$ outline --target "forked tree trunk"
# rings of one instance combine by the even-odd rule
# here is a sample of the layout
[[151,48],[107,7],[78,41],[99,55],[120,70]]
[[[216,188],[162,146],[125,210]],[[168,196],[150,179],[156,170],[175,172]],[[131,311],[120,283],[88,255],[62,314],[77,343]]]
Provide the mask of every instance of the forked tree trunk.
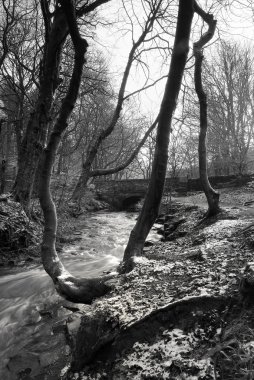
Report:
[[75,51],[75,60],[72,75],[67,93],[62,103],[58,118],[55,125],[47,146],[44,152],[42,167],[42,172],[39,193],[40,203],[43,211],[45,223],[41,251],[43,266],[52,279],[59,293],[67,299],[73,302],[91,303],[93,299],[106,293],[110,288],[105,281],[113,277],[107,276],[102,278],[80,279],[74,277],[65,269],[58,256],[55,247],[57,224],[57,218],[55,206],[50,191],[50,184],[51,174],[57,150],[60,142],[61,136],[67,126],[67,122],[75,104],[78,94],[85,58],[84,58],[87,48],[87,43],[80,35],[77,25],[73,3],[71,0],[60,0],[61,4],[67,19]]
[[123,271],[127,271],[131,270],[133,263],[133,257],[142,254],[144,243],[147,236],[158,215],[159,208],[163,192],[168,158],[168,153],[169,137],[173,113],[175,109],[181,85],[183,74],[187,59],[189,48],[189,43],[192,19],[193,19],[193,0],[179,0],[179,4],[177,24],[174,44],[168,78],[160,110],[158,124],[155,151],[150,182],[142,209],[135,226],[132,231],[124,254]]
[[209,27],[207,32],[203,35],[200,38],[194,45],[195,67],[194,75],[195,87],[197,95],[199,100],[200,110],[200,127],[198,151],[199,153],[199,168],[200,178],[201,184],[207,199],[208,205],[208,211],[206,216],[210,216],[215,215],[220,211],[219,204],[219,194],[212,187],[209,181],[207,170],[207,157],[206,138],[208,125],[207,108],[207,97],[202,84],[202,70],[203,52],[203,48],[213,37],[216,26],[216,22],[211,14],[205,13],[195,2],[195,10],[203,19],[207,23]]

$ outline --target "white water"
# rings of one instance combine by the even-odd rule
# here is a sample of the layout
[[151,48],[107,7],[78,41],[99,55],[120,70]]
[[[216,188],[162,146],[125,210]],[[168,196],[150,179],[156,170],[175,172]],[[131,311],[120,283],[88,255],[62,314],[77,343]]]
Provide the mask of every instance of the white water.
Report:
[[[36,325],[41,319],[39,310],[48,310],[50,306],[61,302],[60,297],[56,294],[51,280],[41,267],[35,267],[35,268],[20,272],[15,271],[7,273],[2,270],[0,276],[0,369],[6,366],[10,358],[17,354],[34,339],[34,335],[36,335]],[[105,271],[109,271],[115,268],[120,263],[129,234],[135,222],[136,214],[123,213],[99,213],[93,214],[86,220],[82,226],[82,231],[75,232],[81,239],[74,244],[66,247],[63,253],[59,254],[67,269],[73,274],[80,277],[93,277],[101,274]],[[148,238],[158,240],[153,232]]]

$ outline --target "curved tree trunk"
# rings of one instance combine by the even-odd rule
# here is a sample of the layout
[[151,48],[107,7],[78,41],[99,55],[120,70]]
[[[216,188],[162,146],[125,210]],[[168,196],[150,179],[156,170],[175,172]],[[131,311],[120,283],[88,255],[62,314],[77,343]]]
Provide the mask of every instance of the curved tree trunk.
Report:
[[111,287],[105,282],[113,276],[107,276],[102,278],[80,279],[74,277],[65,269],[58,256],[55,248],[55,244],[57,227],[57,218],[55,206],[50,191],[50,184],[51,174],[57,150],[60,142],[61,136],[67,126],[67,122],[77,99],[85,58],[84,57],[88,46],[86,41],[80,36],[76,21],[74,5],[71,0],[60,0],[61,4],[67,19],[75,51],[75,60],[72,75],[67,93],[62,102],[60,112],[47,146],[43,154],[42,171],[39,193],[39,197],[44,216],[45,223],[41,251],[43,266],[52,279],[58,292],[67,299],[73,302],[91,303],[93,299],[106,293]]
[[176,32],[169,73],[161,106],[159,116],[157,132],[155,152],[150,181],[144,204],[136,224],[131,233],[124,255],[123,271],[128,271],[132,269],[133,263],[133,257],[140,254],[141,256],[145,240],[149,232],[157,217],[162,196],[166,172],[168,156],[169,135],[173,113],[175,109],[181,85],[183,74],[187,59],[189,48],[189,43],[192,19],[193,19],[193,0],[179,0],[179,7]]
[[48,125],[50,118],[50,112],[54,93],[57,87],[58,81],[58,74],[60,62],[60,58],[62,47],[68,32],[68,26],[61,8],[58,8],[55,13],[54,20],[51,28],[47,32],[44,56],[42,60],[42,68],[40,76],[40,85],[37,103],[34,110],[30,116],[24,137],[21,144],[18,165],[18,171],[13,190],[16,200],[20,202],[28,214],[29,212],[30,204],[35,177],[40,158],[42,154],[46,141],[48,129]]
[[[68,25],[62,9],[57,2],[53,13],[49,8],[49,2],[43,0],[40,3],[45,26],[45,47],[43,57],[41,63],[40,77],[37,102],[28,122],[25,134],[20,147],[18,162],[18,171],[15,183],[13,189],[14,197],[20,202],[27,213],[29,214],[34,181],[41,156],[46,143],[49,123],[51,115],[50,114],[54,94],[59,84],[59,71],[62,49],[64,43],[69,32]],[[96,0],[88,5],[86,1],[79,9],[77,13],[78,17],[93,11],[99,6],[110,0]]]
[[198,151],[199,153],[199,166],[200,180],[205,194],[207,199],[208,205],[208,209],[207,216],[211,216],[216,214],[220,211],[219,204],[219,194],[212,187],[209,181],[207,170],[207,159],[206,138],[208,125],[207,108],[207,97],[202,84],[202,72],[203,50],[204,45],[210,41],[213,37],[216,26],[216,21],[214,20],[212,15],[205,13],[195,2],[195,10],[203,19],[207,23],[209,27],[207,32],[203,35],[200,38],[194,45],[195,67],[194,75],[195,87],[197,95],[199,100],[200,110],[200,127]]

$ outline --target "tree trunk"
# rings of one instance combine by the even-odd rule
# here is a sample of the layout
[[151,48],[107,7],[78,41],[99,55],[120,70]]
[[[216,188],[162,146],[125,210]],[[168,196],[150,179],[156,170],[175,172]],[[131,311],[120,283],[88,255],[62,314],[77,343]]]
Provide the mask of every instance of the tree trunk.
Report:
[[21,203],[27,213],[29,213],[31,197],[36,173],[38,165],[44,146],[45,146],[50,118],[50,112],[52,104],[53,96],[58,84],[58,74],[62,47],[68,32],[68,26],[61,8],[56,8],[54,19],[48,38],[45,43],[45,47],[44,56],[42,62],[42,68],[40,80],[40,85],[37,103],[34,110],[31,114],[21,146],[18,162],[18,171],[13,190],[15,199]]
[[90,177],[90,169],[91,165],[85,165],[85,163],[83,163],[82,166],[82,170],[75,188],[71,197],[72,200],[80,202],[82,198],[84,193],[87,186],[88,181]]
[[2,160],[2,161],[0,169],[0,194],[3,194],[5,192],[6,178],[6,160]]
[[209,26],[208,30],[205,34],[200,37],[199,41],[194,44],[195,67],[194,76],[195,86],[196,92],[198,96],[200,108],[200,127],[198,151],[199,153],[199,166],[200,180],[205,194],[207,199],[208,205],[208,209],[207,216],[211,216],[216,214],[220,211],[219,204],[219,194],[214,190],[210,184],[208,177],[207,170],[207,159],[206,138],[208,125],[207,110],[207,97],[204,91],[202,83],[202,68],[203,54],[202,50],[205,44],[211,40],[214,34],[216,26],[216,21],[214,20],[212,15],[205,13],[195,2],[195,10],[204,20]]
[[77,99],[85,58],[84,57],[88,46],[86,41],[80,36],[76,20],[73,4],[71,0],[61,0],[60,2],[67,18],[71,35],[75,50],[75,60],[72,75],[67,93],[62,102],[58,118],[56,122],[43,156],[42,173],[41,178],[39,195],[41,207],[43,211],[45,223],[41,251],[43,266],[46,271],[52,279],[59,293],[67,299],[73,302],[91,303],[93,299],[105,294],[111,287],[106,282],[113,276],[106,276],[102,278],[78,279],[73,276],[65,269],[58,256],[55,248],[55,244],[57,227],[57,218],[55,206],[50,191],[50,184],[51,174],[62,133],[66,129],[68,120]]
[[[46,143],[48,128],[51,116],[50,113],[54,94],[59,84],[59,72],[62,49],[69,31],[67,21],[62,9],[56,1],[54,12],[50,8],[49,2],[45,1],[40,1],[45,27],[45,45],[43,57],[41,64],[39,93],[37,102],[34,110],[30,116],[24,137],[22,141],[18,163],[18,171],[13,190],[14,195],[17,201],[21,203],[27,213],[29,213],[31,197],[36,173],[39,161]],[[77,16],[81,17],[93,11],[99,6],[110,0],[96,0],[89,5],[87,1],[83,6],[80,6],[77,12]]]
[[165,179],[168,157],[168,153],[169,135],[171,127],[172,116],[175,109],[181,85],[182,78],[188,55],[191,26],[194,11],[193,8],[193,1],[188,1],[180,0],[179,4],[177,24],[174,44],[168,78],[160,110],[158,124],[155,151],[150,182],[142,209],[135,226],[132,231],[124,254],[123,271],[127,271],[131,270],[133,263],[133,258],[136,254],[141,256],[145,240],[149,232],[157,217],[162,196]]

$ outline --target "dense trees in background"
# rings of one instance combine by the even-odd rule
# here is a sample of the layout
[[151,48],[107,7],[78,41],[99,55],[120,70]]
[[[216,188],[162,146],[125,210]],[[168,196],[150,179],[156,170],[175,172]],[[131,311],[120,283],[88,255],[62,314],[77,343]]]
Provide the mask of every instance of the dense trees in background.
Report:
[[209,95],[209,118],[211,126],[209,133],[209,141],[211,156],[211,160],[217,175],[224,174],[235,173],[240,175],[246,173],[248,166],[250,147],[253,143],[254,101],[253,92],[254,86],[253,53],[249,47],[240,47],[239,44],[221,41],[220,45],[212,63],[206,65],[204,74],[206,87]]
[[[145,122],[149,119],[133,112],[137,110],[137,98],[140,92],[151,87],[164,77],[159,74],[156,79],[150,77],[147,67],[146,56],[149,51],[155,49],[165,56],[169,54],[168,42],[160,36],[168,33],[168,3],[161,0],[143,3],[140,19],[133,19],[134,8],[140,6],[138,2],[130,0],[122,2],[122,11],[129,22],[127,28],[132,40],[129,54],[118,92],[113,91],[104,57],[94,49],[89,51],[88,64],[82,78],[80,95],[77,101],[68,130],[63,138],[63,145],[59,150],[58,168],[56,172],[61,172],[64,159],[64,152],[73,153],[80,161],[76,163],[76,176],[82,166],[81,174],[73,195],[77,200],[82,194],[82,190],[90,177],[105,175],[106,168],[113,175],[129,165],[136,156],[148,136],[147,129],[153,130],[156,124]],[[19,33],[16,37],[18,42],[10,51],[6,65],[1,73],[3,108],[12,118],[12,126],[15,130],[17,146],[17,163],[11,163],[18,169],[14,189],[15,196],[29,213],[32,191],[37,178],[40,174],[36,173],[39,166],[39,160],[50,133],[50,129],[58,113],[62,97],[66,91],[66,84],[69,80],[73,56],[73,50],[68,37],[68,28],[60,8],[47,1],[37,2],[32,0],[26,4],[26,18],[17,20]],[[77,18],[82,19],[82,33],[91,36],[98,20],[94,10],[107,1],[97,1],[78,5]],[[133,66],[136,71],[138,67],[145,72],[142,84],[131,92],[127,90],[127,81]],[[116,128],[115,139],[119,141],[119,137],[122,136],[121,145],[125,148],[122,153],[118,144],[114,144],[116,152],[107,149],[113,142],[104,142]],[[131,111],[132,96],[136,97]],[[27,24],[35,26],[28,28]],[[109,158],[109,152],[114,156]],[[133,119],[129,120],[132,113]],[[133,143],[127,144],[132,139]],[[31,149],[34,143],[35,148]]]
[[[132,176],[150,178],[150,183],[142,211],[132,232],[125,253],[123,271],[132,268],[133,256],[141,254],[146,237],[157,216],[167,172],[172,176],[194,176],[199,166],[203,187],[207,196],[210,215],[218,211],[218,197],[209,184],[208,175],[212,168],[215,174],[245,173],[248,168],[248,155],[253,144],[253,63],[251,50],[221,40],[218,53],[218,45],[209,47],[212,58],[204,62],[202,50],[213,36],[215,25],[214,17],[206,12],[194,1],[173,1],[157,0],[147,1],[123,0],[117,8],[125,28],[122,33],[123,45],[129,35],[131,41],[125,66],[116,84],[111,75],[112,69],[106,59],[102,49],[95,46],[96,26],[103,24],[100,14],[100,8],[110,9],[111,0],[78,1],[62,0],[55,2],[48,0],[31,0],[23,4],[14,0],[7,2],[3,0],[1,4],[2,25],[0,29],[1,51],[0,57],[1,159],[1,192],[4,192],[6,167],[12,166],[13,178],[16,171],[13,195],[30,215],[32,196],[39,196],[45,222],[42,250],[43,264],[59,291],[69,299],[87,303],[108,289],[107,278],[102,279],[78,280],[66,271],[56,254],[55,243],[57,224],[56,209],[51,194],[50,185],[52,174],[75,182],[72,200],[80,202],[88,182],[99,175],[105,178],[117,178]],[[155,109],[151,115],[142,113],[139,108],[139,96],[163,80],[167,80],[159,111]],[[190,37],[198,41],[194,46],[194,57],[188,55]],[[156,73],[151,73],[155,56],[161,62]],[[127,86],[136,74],[136,88]],[[202,20],[208,25],[208,31],[203,33]],[[194,13],[200,17],[191,26]],[[208,134],[208,148],[206,153],[206,138]],[[222,5],[214,1],[215,8]],[[198,134],[199,138],[199,161],[198,156]],[[88,38],[92,45],[88,48]]]
[[[132,67],[139,62],[142,66],[147,64],[144,60],[144,56],[146,52],[155,48],[160,51],[161,33],[167,34],[164,29],[167,20],[168,4],[162,0],[158,0],[147,2],[141,2],[141,7],[142,17],[138,18],[138,8],[136,12],[133,9],[135,6],[133,1],[121,1],[126,14],[125,16],[128,22],[132,37],[132,43],[122,77],[119,88],[113,113],[110,119],[102,131],[98,134],[89,147],[86,157],[82,165],[82,171],[78,182],[73,194],[73,199],[80,199],[90,177],[95,176],[95,172],[91,173],[92,166],[98,151],[105,139],[112,133],[116,126],[120,117],[122,109],[126,101],[130,99],[134,95],[139,93],[150,87],[160,79],[159,77],[151,83],[149,77],[146,77],[145,83],[141,88],[137,89],[130,93],[126,92],[127,84]],[[119,171],[119,167],[114,168],[108,168],[106,172],[104,168],[101,173],[96,169],[96,176],[100,175],[111,174]],[[119,165],[122,169],[129,164],[134,156],[130,150],[129,156],[132,158],[126,158],[126,164]],[[133,21],[133,16],[137,19],[138,25],[138,33],[135,29],[135,21]]]
[[[85,183],[102,174],[106,178],[127,178],[136,177],[149,178],[151,171],[151,161],[153,157],[154,137],[144,138],[149,127],[153,130],[155,118],[141,113],[137,105],[139,92],[155,83],[165,76],[165,72],[155,77],[149,74],[148,65],[152,66],[149,58],[156,49],[163,65],[171,51],[170,43],[164,37],[173,33],[175,12],[175,3],[166,3],[161,1],[145,2],[142,9],[146,11],[146,19],[143,13],[135,20],[135,14],[138,4],[134,1],[126,1],[121,4],[123,18],[129,20],[126,27],[133,40],[130,46],[130,54],[124,70],[131,70],[139,75],[141,71],[145,71],[143,84],[130,92],[128,88],[128,77],[122,77],[122,85],[125,81],[125,92],[118,105],[119,92],[111,76],[109,67],[101,48],[90,47],[81,83],[81,90],[57,154],[53,172],[62,176],[61,180],[76,186],[73,199],[82,197]],[[14,1],[1,3],[1,13],[3,20],[1,31],[1,40],[3,55],[1,59],[0,86],[1,130],[0,158],[6,161],[8,177],[13,180],[18,170],[15,188],[16,197],[28,208],[32,192],[32,180],[25,184],[24,178],[33,178],[37,169],[28,175],[22,165],[28,156],[27,125],[31,129],[30,125],[41,86],[46,56],[45,43],[49,44],[49,37],[59,16],[53,17],[52,8],[48,13],[46,5],[51,3],[31,1],[21,4]],[[253,84],[252,79],[252,50],[223,41],[209,48],[214,59],[203,62],[204,86],[209,101],[208,116],[209,122],[207,152],[208,174],[243,174],[253,168],[252,127],[253,107],[251,93]],[[185,93],[187,88],[183,86],[180,100],[183,109],[181,117],[177,114],[173,122],[169,153],[168,175],[190,177],[198,175],[197,149],[197,141],[199,112],[189,75],[185,86],[190,87],[190,100]],[[70,75],[73,56],[73,49],[68,37],[61,47],[61,63],[54,63],[60,66],[52,89],[50,115],[45,127],[47,131],[42,139],[46,140],[53,122],[57,115]],[[82,32],[94,38],[99,17],[95,12],[87,13],[82,26]],[[111,130],[114,113],[121,106],[121,111],[113,123],[115,131],[107,136],[106,129]],[[78,16],[80,18],[85,9],[81,7]],[[38,152],[42,150],[43,142],[37,146]]]

